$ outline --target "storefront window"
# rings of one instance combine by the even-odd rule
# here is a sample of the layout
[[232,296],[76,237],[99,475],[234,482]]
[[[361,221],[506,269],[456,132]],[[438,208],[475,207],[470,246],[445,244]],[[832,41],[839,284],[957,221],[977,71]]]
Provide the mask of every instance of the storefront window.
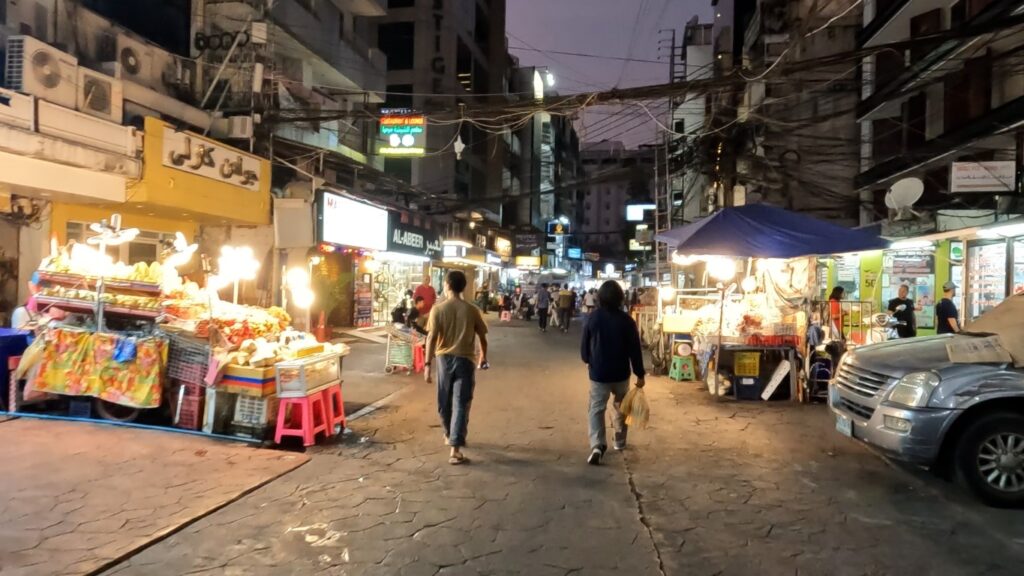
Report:
[[908,250],[886,251],[883,258],[882,305],[886,307],[890,300],[897,297],[901,285],[906,284],[909,289],[909,298],[914,301],[916,309],[915,315],[918,328],[934,328],[934,308],[936,301],[935,276],[935,253],[932,248],[922,250]]
[[995,307],[1005,299],[1007,290],[1006,281],[1007,244],[1002,240],[997,243],[971,246],[968,251],[967,308],[965,315],[968,320],[973,320]]

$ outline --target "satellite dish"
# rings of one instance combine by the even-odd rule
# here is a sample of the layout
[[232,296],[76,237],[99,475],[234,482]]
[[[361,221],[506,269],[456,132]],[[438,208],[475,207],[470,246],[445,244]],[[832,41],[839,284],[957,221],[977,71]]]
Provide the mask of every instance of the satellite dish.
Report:
[[924,183],[919,178],[913,177],[908,177],[900,180],[893,184],[885,197],[885,203],[888,208],[897,212],[896,220],[901,220],[910,219],[918,214],[912,210],[913,205],[921,198],[924,190]]

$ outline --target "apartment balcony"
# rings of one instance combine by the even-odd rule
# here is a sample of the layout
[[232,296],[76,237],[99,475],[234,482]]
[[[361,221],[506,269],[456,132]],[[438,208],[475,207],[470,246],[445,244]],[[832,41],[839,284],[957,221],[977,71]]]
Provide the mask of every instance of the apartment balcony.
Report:
[[[383,52],[369,46],[356,37],[347,36],[339,38],[338,30],[340,13],[335,12],[329,14],[312,14],[295,0],[276,0],[266,21],[268,41],[273,45],[275,56],[301,63],[304,69],[303,82],[322,88],[370,93],[370,102],[381,103],[386,86],[386,58]],[[207,4],[207,17],[218,26],[226,30],[237,30],[246,22],[260,22],[257,7],[263,0],[228,1]],[[354,3],[365,8],[372,4],[377,4],[376,0],[366,0]],[[350,3],[337,0],[334,5]]]
[[[892,79],[879,86],[875,86],[870,97],[858,104],[857,111],[858,120],[864,121],[893,116],[898,113],[902,103],[932,82],[961,68],[964,60],[973,52],[990,46],[1000,34],[999,30],[1011,24],[1015,18],[1018,24],[1024,23],[1021,19],[1024,9],[1018,0],[995,0],[962,25],[965,34],[961,37],[943,40],[912,55],[912,63]],[[879,43],[879,35],[887,34],[896,29],[908,30],[910,18],[932,9],[929,1],[913,2],[914,14],[905,17],[906,22],[900,23],[893,21],[892,30],[888,27],[869,40],[868,45],[904,40],[910,36],[908,32],[899,37],[887,38]],[[907,0],[894,5],[906,5],[911,0]],[[880,14],[873,20],[872,24],[884,16]]]
[[1009,132],[1024,126],[1024,96],[1014,99],[969,122],[958,128],[951,130],[915,149],[894,156],[857,175],[855,179],[855,188],[860,190],[886,186],[897,179],[918,171],[933,167],[944,161],[950,156],[983,140],[992,136]]

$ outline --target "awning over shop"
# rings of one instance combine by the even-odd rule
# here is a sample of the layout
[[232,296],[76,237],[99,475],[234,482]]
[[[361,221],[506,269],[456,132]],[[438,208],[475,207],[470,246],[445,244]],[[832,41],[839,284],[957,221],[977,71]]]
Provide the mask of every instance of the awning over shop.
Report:
[[683,254],[771,258],[790,258],[820,254],[854,252],[886,248],[889,242],[868,232],[846,228],[769,205],[753,204],[734,208],[726,208],[697,222],[658,234],[656,240],[668,244]]

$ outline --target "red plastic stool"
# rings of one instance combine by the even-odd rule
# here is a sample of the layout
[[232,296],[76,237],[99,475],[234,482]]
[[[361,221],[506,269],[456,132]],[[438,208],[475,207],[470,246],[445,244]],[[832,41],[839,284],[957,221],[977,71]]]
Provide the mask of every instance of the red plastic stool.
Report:
[[[326,406],[322,392],[317,392],[309,396],[297,398],[281,398],[277,419],[275,441],[279,445],[284,436],[296,436],[302,438],[304,446],[311,446],[315,444],[316,434],[322,433],[326,436],[330,436],[328,429],[328,419]],[[293,408],[289,418],[289,408]]]
[[413,368],[415,373],[421,373],[425,367],[425,346],[422,344],[417,344],[413,346]]
[[324,402],[326,407],[328,427],[328,434],[337,434],[344,430],[346,421],[341,384],[338,383],[323,390]]

